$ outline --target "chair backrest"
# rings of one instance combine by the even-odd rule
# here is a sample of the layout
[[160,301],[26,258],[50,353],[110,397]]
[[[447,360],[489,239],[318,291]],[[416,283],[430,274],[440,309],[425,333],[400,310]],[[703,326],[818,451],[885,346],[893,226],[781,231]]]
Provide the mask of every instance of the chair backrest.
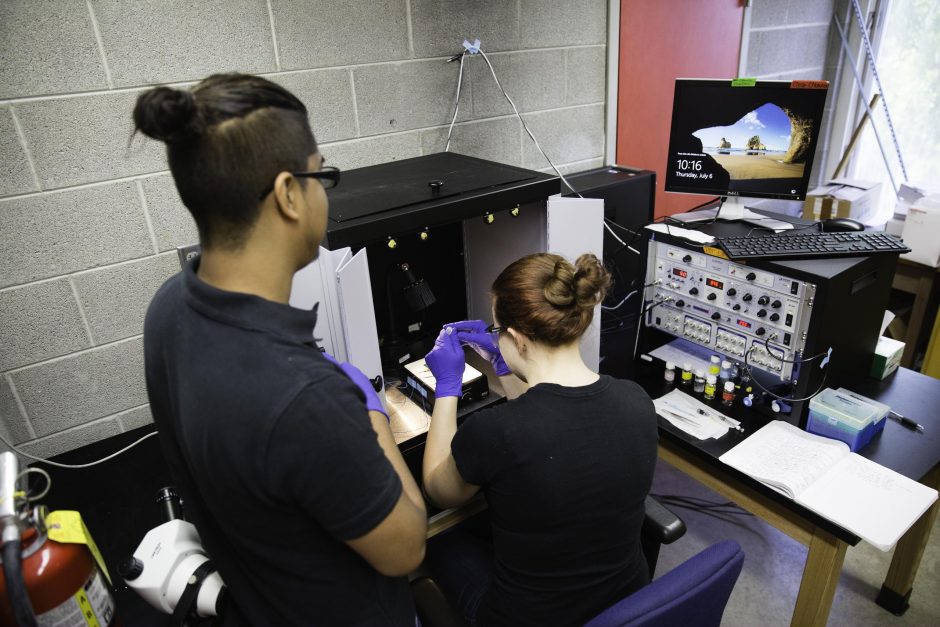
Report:
[[732,540],[726,540],[707,548],[658,579],[612,606],[587,623],[584,627],[600,627],[671,626],[698,627],[719,626],[726,605],[743,565],[744,553],[739,544]]

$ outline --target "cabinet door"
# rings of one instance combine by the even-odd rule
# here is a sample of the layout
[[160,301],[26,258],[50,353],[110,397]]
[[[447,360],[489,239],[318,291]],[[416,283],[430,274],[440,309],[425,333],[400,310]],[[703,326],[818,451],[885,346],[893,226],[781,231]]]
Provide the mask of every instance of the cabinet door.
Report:
[[333,252],[321,247],[318,259],[294,274],[289,304],[294,307],[307,310],[317,307],[317,320],[313,335],[324,349],[340,361],[346,361],[345,348],[341,335],[336,335],[340,328],[336,298],[334,265],[335,261]]
[[335,273],[337,303],[346,355],[346,360],[355,365],[371,379],[382,375],[382,370],[366,249],[362,249],[353,256],[347,247],[344,254],[337,265]]
[[[381,360],[371,290],[366,250],[362,249],[354,255],[348,247],[332,251],[321,247],[318,259],[296,273],[293,280],[289,305],[308,310],[318,306],[318,315],[314,335],[319,341],[320,345],[339,361],[352,363],[371,379],[382,375]],[[380,394],[384,403],[384,390]]]
[[[603,199],[553,196],[548,199],[547,214],[547,252],[558,254],[574,262],[581,254],[592,253],[603,261],[603,228],[604,204]],[[600,329],[600,305],[595,308],[593,320],[589,328],[582,337],[580,349],[586,365],[593,370],[597,371],[599,367]]]

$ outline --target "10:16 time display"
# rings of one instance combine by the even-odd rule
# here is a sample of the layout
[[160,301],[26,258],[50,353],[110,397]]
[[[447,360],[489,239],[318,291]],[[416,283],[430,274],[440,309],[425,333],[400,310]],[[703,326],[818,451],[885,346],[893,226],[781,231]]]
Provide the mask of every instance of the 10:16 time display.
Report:
[[701,160],[695,159],[677,159],[677,166],[680,171],[692,170],[693,171],[701,171],[703,166]]

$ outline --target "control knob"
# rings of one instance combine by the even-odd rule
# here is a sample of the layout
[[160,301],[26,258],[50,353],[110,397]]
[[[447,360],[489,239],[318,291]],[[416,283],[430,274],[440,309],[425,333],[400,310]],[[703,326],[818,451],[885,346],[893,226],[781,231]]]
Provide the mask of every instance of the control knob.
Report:
[[767,315],[767,311],[765,309],[761,309],[756,313],[757,317],[762,318],[766,316]]
[[741,309],[741,305],[737,303],[735,304],[734,304],[732,308],[734,311],[738,311]]
[[681,299],[675,302],[676,306],[682,308],[680,307],[684,307],[684,300]]
[[762,295],[757,301],[759,305],[764,306],[768,304],[770,299],[766,295]]
[[696,287],[692,287],[689,291],[690,294],[693,295],[693,296],[698,294],[699,292],[698,288]]
[[711,316],[712,319],[717,321],[718,320],[722,317],[721,316],[720,312],[715,311]]
[[749,272],[746,276],[746,280],[751,281],[755,280],[757,275],[753,272]]
[[745,302],[748,302],[752,300],[754,298],[753,297],[750,293],[746,293],[742,298]]
[[769,318],[771,321],[775,322],[779,320],[780,319],[780,315],[777,313],[772,313]]
[[708,294],[707,299],[711,301],[715,300],[717,297],[717,295],[713,292]]
[[763,336],[766,332],[765,328],[761,327],[759,327],[755,332],[756,335],[759,336]]
[[737,293],[736,289],[732,287],[727,290],[727,295],[730,297],[732,297],[736,295]]
[[682,259],[683,262],[686,263],[690,263],[692,260],[692,256],[687,254]]
[[772,308],[779,308],[783,305],[782,304],[780,300],[774,300],[772,304],[771,305]]

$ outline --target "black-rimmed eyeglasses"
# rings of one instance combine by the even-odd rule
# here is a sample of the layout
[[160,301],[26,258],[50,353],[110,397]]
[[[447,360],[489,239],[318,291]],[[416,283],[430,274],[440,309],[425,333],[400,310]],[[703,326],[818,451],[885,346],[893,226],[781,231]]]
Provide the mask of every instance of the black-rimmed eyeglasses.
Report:
[[[311,171],[291,172],[292,176],[304,178],[313,178],[319,180],[322,187],[326,190],[336,187],[340,181],[341,175],[340,169],[334,166],[325,166],[317,171]],[[262,200],[274,190],[274,181],[259,195],[258,201]]]
[[491,335],[494,342],[498,341],[499,334],[506,331],[509,328],[495,325],[489,325],[485,330],[485,332]]

